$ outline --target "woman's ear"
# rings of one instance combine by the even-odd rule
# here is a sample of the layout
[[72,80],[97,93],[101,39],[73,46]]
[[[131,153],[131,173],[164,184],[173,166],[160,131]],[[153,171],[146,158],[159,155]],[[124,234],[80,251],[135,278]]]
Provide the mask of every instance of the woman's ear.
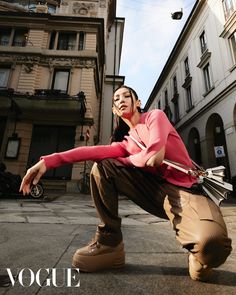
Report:
[[114,115],[116,114],[116,110],[114,106],[112,106],[112,111]]
[[141,107],[141,100],[137,99],[139,100],[136,100],[136,105],[137,107]]
[[119,116],[120,115],[119,111],[116,106],[115,107],[113,104],[112,109],[113,114]]

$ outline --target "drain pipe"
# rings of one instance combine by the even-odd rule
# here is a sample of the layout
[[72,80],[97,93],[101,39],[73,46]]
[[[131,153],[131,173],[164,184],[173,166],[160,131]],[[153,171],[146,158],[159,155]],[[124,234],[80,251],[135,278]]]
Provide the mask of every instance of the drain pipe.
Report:
[[[113,67],[113,93],[114,93],[116,86],[116,61],[117,45],[117,20],[115,17],[115,38],[114,42],[115,40],[114,47],[114,58],[113,62],[114,60]],[[112,116],[111,129],[112,130],[111,135],[112,135],[114,127],[114,115],[112,112]]]

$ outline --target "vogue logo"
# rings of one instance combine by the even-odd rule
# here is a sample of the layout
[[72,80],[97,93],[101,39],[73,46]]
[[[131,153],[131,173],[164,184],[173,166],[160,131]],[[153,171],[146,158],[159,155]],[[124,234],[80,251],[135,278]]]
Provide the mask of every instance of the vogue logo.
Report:
[[29,268],[17,269],[17,275],[13,275],[13,274],[10,268],[6,268],[7,273],[9,277],[10,282],[13,288],[18,281],[20,285],[24,287],[30,287],[35,283],[41,287],[80,287],[80,281],[78,276],[79,274],[79,268],[63,268],[59,269],[53,268],[41,268],[36,272]]

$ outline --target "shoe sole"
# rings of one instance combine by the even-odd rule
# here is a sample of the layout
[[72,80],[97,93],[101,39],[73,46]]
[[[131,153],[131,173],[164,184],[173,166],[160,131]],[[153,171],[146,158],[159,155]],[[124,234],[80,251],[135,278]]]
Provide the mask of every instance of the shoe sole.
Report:
[[192,254],[190,254],[188,258],[189,260],[189,273],[192,280],[205,282],[209,281],[213,273],[213,270],[210,268],[205,268],[207,269],[202,268],[202,269],[198,266],[200,266],[200,263],[196,261]]
[[88,256],[75,254],[72,261],[72,266],[79,269],[82,272],[95,272],[100,270],[109,269],[116,269],[121,268],[125,266],[125,252],[123,251],[116,251],[118,252],[110,253],[106,253],[101,255],[93,256]]

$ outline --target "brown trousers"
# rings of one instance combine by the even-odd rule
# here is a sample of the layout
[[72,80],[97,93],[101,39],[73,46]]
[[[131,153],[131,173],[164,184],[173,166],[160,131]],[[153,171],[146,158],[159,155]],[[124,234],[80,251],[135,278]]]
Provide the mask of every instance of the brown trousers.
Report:
[[128,167],[113,159],[106,159],[94,164],[91,173],[91,187],[92,195],[97,211],[102,222],[97,229],[96,238],[101,244],[115,246],[122,240],[121,223],[121,219],[118,214],[118,195],[123,194],[146,211],[154,215],[165,219],[169,219],[176,234],[176,238],[184,248],[193,253],[199,262],[210,267],[217,267],[224,263],[231,251],[231,240],[228,236],[226,226],[219,208],[215,203],[205,196],[193,194],[176,186],[160,181],[157,177],[138,168]]

